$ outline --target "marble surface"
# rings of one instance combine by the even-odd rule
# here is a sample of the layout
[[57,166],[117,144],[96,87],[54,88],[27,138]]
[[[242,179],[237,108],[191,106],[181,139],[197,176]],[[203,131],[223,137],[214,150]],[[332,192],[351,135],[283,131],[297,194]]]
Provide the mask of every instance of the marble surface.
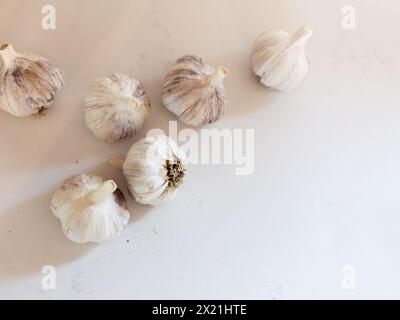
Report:
[[[0,299],[102,299],[249,298],[262,299],[331,298],[340,299],[369,298],[400,298],[399,218],[400,142],[400,70],[398,38],[400,3],[388,0],[377,1],[237,0],[151,0],[67,0],[1,0],[0,21],[0,41],[13,43],[17,50],[40,53],[63,67],[67,78],[67,85],[46,117],[18,119],[0,112]],[[232,165],[189,165],[187,180],[176,201],[163,207],[151,208],[130,202],[132,220],[119,239],[101,246],[73,244],[65,238],[58,222],[49,209],[50,196],[65,177],[77,172],[97,172],[117,180],[126,192],[121,174],[106,163],[113,154],[124,156],[131,144],[152,128],[168,129],[168,120],[176,120],[161,104],[160,89],[166,69],[175,59],[187,53],[199,54],[211,65],[225,64],[232,71],[225,85],[230,102],[226,116],[212,127],[255,130],[255,172],[248,176],[237,176]],[[93,78],[123,71],[141,80],[152,100],[153,108],[151,117],[137,138],[112,146],[98,142],[85,127],[82,114],[82,94]],[[289,93],[272,92],[259,84],[250,70],[251,49],[254,38],[262,31],[276,28],[292,30],[305,23],[315,31],[307,49],[311,67],[306,82],[299,90]],[[42,6],[52,4],[58,12],[56,30],[42,30]],[[354,5],[358,24],[353,31],[342,28],[342,9],[345,4]],[[56,269],[56,290],[42,290],[43,265],[53,265]]]

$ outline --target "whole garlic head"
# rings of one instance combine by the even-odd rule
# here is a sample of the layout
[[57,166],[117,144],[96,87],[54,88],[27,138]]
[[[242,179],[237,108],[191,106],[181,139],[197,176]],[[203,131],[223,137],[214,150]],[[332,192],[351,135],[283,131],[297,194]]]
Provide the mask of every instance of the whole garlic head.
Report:
[[150,101],[145,92],[143,87],[138,81],[123,74],[116,74],[111,76],[98,79],[91,86],[85,98],[85,121],[87,126],[95,135],[100,140],[113,143],[135,135],[141,128],[150,111]]
[[226,67],[220,67],[216,70],[212,67],[204,63],[201,58],[192,55],[188,55],[177,60],[175,64],[169,68],[168,72],[165,79],[162,91],[164,105],[183,122],[189,125],[195,126],[199,126],[212,123],[220,119],[225,112],[227,103],[224,91],[223,81],[229,72]]
[[[185,163],[185,155],[182,149],[170,138],[164,135],[147,137],[135,143],[131,148],[125,160],[121,165],[130,192],[137,202],[142,204],[157,205],[173,200],[177,194],[179,186],[183,183],[185,172],[184,161]],[[114,165],[118,166],[115,158]]]
[[278,31],[266,32],[260,35],[256,41],[255,46],[253,60],[252,64],[254,73],[259,76],[262,83],[266,86],[271,88],[285,91],[294,89],[300,86],[308,71],[309,67],[305,52],[305,44],[312,35],[312,31],[307,27],[303,26],[298,31],[291,35],[284,31]]
[[16,52],[11,44],[0,45],[0,109],[18,117],[23,117],[37,114],[50,107],[53,103],[56,95],[62,88],[64,84],[63,73],[60,69],[41,56],[34,54],[20,54]]
[[100,243],[111,240],[116,236],[124,229],[128,222],[130,215],[128,211],[125,197],[119,189],[114,181],[110,180],[105,181],[102,177],[94,175],[79,174],[66,179],[63,183],[61,187],[53,196],[51,202],[51,209],[55,216],[60,219],[64,233],[70,240],[79,243],[93,242]]

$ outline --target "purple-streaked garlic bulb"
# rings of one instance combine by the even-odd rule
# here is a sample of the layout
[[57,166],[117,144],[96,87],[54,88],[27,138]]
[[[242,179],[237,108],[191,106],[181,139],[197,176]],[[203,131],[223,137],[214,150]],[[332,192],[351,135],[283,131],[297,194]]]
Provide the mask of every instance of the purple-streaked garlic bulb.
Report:
[[79,243],[85,243],[89,242],[100,243],[108,241],[118,236],[128,223],[130,215],[128,211],[125,197],[113,180],[107,180],[98,175],[78,174],[65,180],[57,192],[56,191],[51,200],[51,209],[53,213],[61,222],[64,233],[71,241]]
[[169,111],[175,114],[180,120],[186,124],[194,126],[200,126],[213,123],[220,119],[226,110],[227,100],[224,91],[224,79],[229,73],[228,69],[224,67],[220,67],[216,69],[204,63],[202,59],[193,55],[187,55],[177,60],[175,64],[170,67],[167,73],[162,90],[162,94],[163,102]]
[[38,55],[30,53],[17,53],[11,44],[4,44],[0,46],[0,109],[18,117],[24,117],[41,113],[52,105],[58,92],[63,88],[64,82],[62,70],[44,58]]
[[133,79],[126,75],[122,74],[116,74],[111,76],[100,78],[93,83],[87,93],[85,99],[85,121],[87,126],[98,139],[105,142],[113,143],[134,136],[141,128],[150,111],[150,101],[145,92],[143,87],[138,80]]

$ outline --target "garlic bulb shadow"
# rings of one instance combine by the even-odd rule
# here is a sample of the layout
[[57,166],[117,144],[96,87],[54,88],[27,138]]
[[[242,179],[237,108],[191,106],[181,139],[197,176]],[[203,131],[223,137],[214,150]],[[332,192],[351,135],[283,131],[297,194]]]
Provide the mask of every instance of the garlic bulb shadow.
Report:
[[[229,107],[223,119],[241,117],[242,115],[254,113],[266,108],[272,108],[274,100],[282,94],[282,93],[275,90],[267,90],[254,75],[253,71],[246,62],[247,61],[251,60],[253,53],[250,51],[232,51],[223,56],[220,55],[213,57],[213,61],[223,61],[235,71],[231,73],[229,79],[224,86],[227,96],[229,96]],[[249,40],[249,45],[252,45]]]
[[[41,275],[41,268],[46,265],[52,265],[56,267],[68,264],[79,259],[95,249],[102,250],[103,245],[92,243],[78,244],[71,241],[64,235],[58,218],[53,215],[49,206],[54,190],[50,190],[49,192],[7,209],[0,213],[0,280],[34,274]],[[125,243],[125,239],[134,235],[129,229],[129,225],[137,223],[153,208],[135,203],[131,197],[126,196],[129,210],[131,216],[127,226],[122,232],[120,236],[112,241],[118,246],[118,242]],[[99,173],[116,181],[124,194],[129,195],[121,172],[118,172],[107,163],[101,163],[87,171]]]
[[27,201],[21,204],[6,210],[0,214],[0,255],[2,260],[0,270],[0,279],[7,279],[7,278],[33,274],[40,275],[42,267],[46,265],[60,266],[71,262],[86,254],[96,246],[93,244],[76,245],[65,237],[59,225],[58,219],[52,215],[48,205],[51,197],[51,193],[49,193]]

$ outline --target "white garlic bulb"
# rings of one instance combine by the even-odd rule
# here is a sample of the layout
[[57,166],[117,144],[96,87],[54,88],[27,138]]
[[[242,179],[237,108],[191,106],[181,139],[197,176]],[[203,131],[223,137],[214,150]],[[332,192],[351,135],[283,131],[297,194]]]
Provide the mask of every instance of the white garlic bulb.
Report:
[[60,219],[64,233],[71,240],[78,243],[82,243],[91,242],[100,243],[111,240],[121,232],[127,224],[130,216],[128,211],[125,197],[119,189],[114,181],[110,180],[105,181],[102,177],[94,175],[79,174],[66,179],[63,183],[61,187],[53,196],[51,202],[51,209],[55,216]]
[[227,103],[224,91],[223,81],[229,72],[226,67],[220,67],[216,70],[212,67],[204,63],[201,58],[191,55],[187,55],[177,60],[175,64],[169,68],[168,72],[165,79],[162,91],[164,105],[183,122],[189,125],[198,126],[212,123],[220,119],[225,112]]
[[185,174],[185,155],[182,149],[170,138],[164,135],[147,137],[135,143],[131,148],[124,162],[114,157],[110,162],[116,167],[122,168],[130,192],[137,202],[142,204],[157,205],[171,201],[176,197],[179,186],[182,184]]
[[11,44],[0,45],[0,109],[1,109],[15,116],[20,117],[28,116],[40,113],[52,105],[57,94],[62,88],[64,84],[63,73],[60,69],[41,56],[34,54],[20,54],[16,52]]
[[116,142],[128,137],[134,136],[141,128],[150,111],[150,101],[145,92],[143,87],[138,81],[123,74],[116,74],[111,76],[98,79],[91,85],[90,89],[85,98],[85,121],[87,126],[95,135],[100,140],[107,142]]
[[301,84],[307,73],[309,67],[305,52],[305,45],[307,41],[312,35],[312,31],[307,27],[303,26],[298,31],[291,35],[284,31],[278,31],[266,32],[260,35],[256,41],[255,46],[253,60],[252,64],[254,73],[259,76],[262,83],[266,86],[271,88],[285,91],[295,89]]

